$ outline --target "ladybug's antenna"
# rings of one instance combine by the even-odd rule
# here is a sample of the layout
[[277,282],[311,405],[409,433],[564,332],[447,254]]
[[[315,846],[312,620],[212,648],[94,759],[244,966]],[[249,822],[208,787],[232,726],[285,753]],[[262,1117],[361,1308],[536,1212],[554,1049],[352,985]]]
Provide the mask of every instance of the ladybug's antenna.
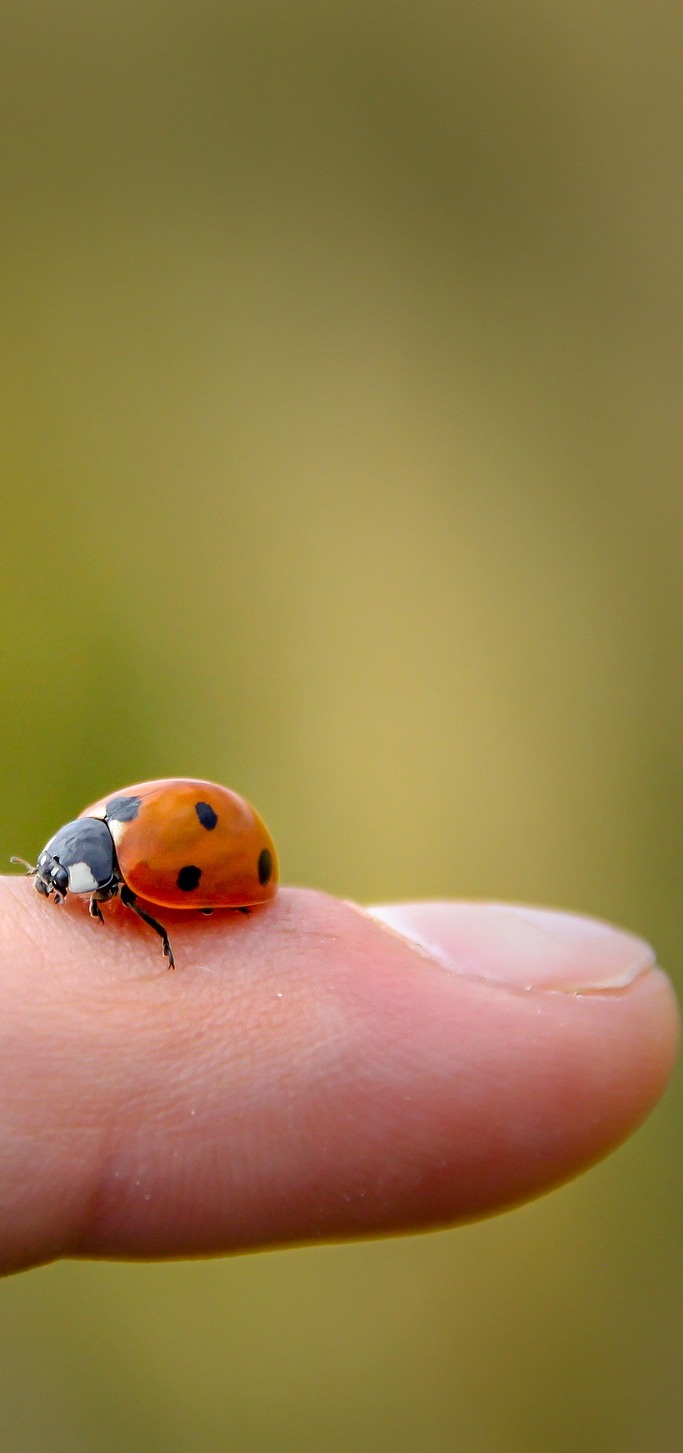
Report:
[[18,864],[25,867],[27,871],[27,875],[31,876],[35,875],[37,868],[29,863],[21,857],[12,856],[9,861],[12,863]]

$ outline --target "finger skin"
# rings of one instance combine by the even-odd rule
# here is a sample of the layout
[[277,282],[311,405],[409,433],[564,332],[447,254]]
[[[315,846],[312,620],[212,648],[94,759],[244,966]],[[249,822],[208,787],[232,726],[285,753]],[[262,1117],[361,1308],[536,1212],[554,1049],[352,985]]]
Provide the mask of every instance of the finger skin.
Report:
[[471,1218],[533,1196],[604,1154],[644,1117],[667,1082],[677,1047],[677,1012],[669,982],[659,969],[647,967],[623,988],[592,993],[528,992],[450,971],[352,905],[306,890],[282,890],[274,903],[247,916],[164,913],[179,967],[167,972],[155,936],[119,904],[105,905],[105,927],[88,918],[84,902],[46,903],[22,879],[0,879],[0,1105],[0,1267],[8,1271],[64,1255],[145,1257],[194,1255],[304,1240],[415,1229]]

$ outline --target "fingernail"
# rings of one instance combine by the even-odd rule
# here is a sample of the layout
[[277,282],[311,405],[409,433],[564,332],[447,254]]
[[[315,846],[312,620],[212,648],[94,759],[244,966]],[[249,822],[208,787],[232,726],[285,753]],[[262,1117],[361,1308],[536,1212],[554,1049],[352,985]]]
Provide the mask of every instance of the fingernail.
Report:
[[647,942],[625,930],[594,919],[570,913],[515,905],[474,903],[422,902],[374,906],[367,910],[372,917],[425,951],[430,957],[456,973],[517,988],[579,994],[622,989],[657,963],[655,953]]

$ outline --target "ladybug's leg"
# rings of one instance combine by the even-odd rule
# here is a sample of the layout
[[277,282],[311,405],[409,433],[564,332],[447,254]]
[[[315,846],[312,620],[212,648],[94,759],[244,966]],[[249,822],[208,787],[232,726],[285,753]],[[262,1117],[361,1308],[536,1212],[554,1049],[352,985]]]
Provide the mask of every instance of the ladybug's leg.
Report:
[[249,915],[251,909],[247,906],[240,906],[235,910],[245,915]]
[[98,902],[94,896],[90,898],[89,905],[89,909],[90,915],[101,923],[105,921]]
[[128,907],[143,921],[156,931],[162,939],[163,952],[168,960],[168,968],[172,970],[175,966],[174,959],[166,928],[138,905],[135,895],[124,883],[120,888],[121,901]]

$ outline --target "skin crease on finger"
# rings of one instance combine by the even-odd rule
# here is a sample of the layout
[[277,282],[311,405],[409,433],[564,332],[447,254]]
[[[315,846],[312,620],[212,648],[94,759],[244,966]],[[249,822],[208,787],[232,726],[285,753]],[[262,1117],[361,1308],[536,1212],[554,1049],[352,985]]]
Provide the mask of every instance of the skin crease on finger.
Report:
[[[576,1173],[617,1144],[647,1114],[666,1084],[677,1049],[677,1013],[669,981],[649,960],[620,987],[566,992],[509,985],[478,976],[463,950],[464,972],[450,970],[358,908],[307,890],[281,890],[276,902],[249,915],[164,913],[179,967],[168,973],[152,934],[119,904],[106,905],[106,928],[89,919],[83,903],[45,904],[22,879],[0,879],[0,969],[4,1007],[0,1028],[0,1158],[0,1264],[9,1271],[64,1255],[143,1257],[196,1255],[325,1238],[404,1231],[450,1224],[511,1206]],[[480,905],[481,932],[488,933],[494,911]]]

